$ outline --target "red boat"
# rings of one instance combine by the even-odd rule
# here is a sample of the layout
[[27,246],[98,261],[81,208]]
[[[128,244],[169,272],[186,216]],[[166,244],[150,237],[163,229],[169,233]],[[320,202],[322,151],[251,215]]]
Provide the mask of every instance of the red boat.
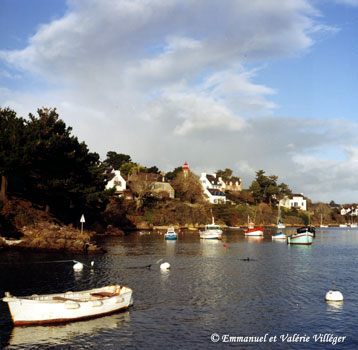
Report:
[[244,231],[245,236],[263,236],[264,228],[262,227],[254,227],[254,223],[250,221],[249,216],[248,219],[248,229]]
[[254,228],[249,228],[246,230],[244,230],[245,237],[246,236],[263,236],[264,228],[262,227],[252,227]]

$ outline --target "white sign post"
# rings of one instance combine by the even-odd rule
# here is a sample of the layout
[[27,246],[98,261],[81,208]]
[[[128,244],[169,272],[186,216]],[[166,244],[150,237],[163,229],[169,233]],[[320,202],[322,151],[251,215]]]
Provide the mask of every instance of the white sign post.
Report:
[[81,235],[83,232],[83,225],[85,222],[85,218],[83,214],[82,215],[80,220],[81,224]]

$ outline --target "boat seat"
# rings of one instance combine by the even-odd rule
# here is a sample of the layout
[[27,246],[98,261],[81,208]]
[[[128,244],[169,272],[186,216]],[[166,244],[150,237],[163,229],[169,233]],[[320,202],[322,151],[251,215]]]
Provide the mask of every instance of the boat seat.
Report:
[[99,292],[97,293],[91,293],[91,296],[100,297],[102,298],[107,297],[113,297],[117,295],[118,295],[118,293],[106,292]]
[[81,300],[77,299],[68,298],[57,296],[56,296],[52,298],[53,300],[64,301],[71,301],[78,302]]

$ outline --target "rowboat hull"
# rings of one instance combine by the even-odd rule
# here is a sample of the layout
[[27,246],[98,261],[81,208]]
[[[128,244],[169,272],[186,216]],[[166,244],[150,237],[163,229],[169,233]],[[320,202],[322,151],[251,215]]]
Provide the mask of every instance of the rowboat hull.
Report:
[[203,239],[216,239],[221,240],[222,238],[222,232],[209,232],[201,231],[200,234],[200,238]]
[[265,230],[261,227],[256,227],[258,228],[250,228],[246,230],[244,230],[245,237],[246,236],[263,236],[263,231]]
[[273,234],[272,235],[272,239],[275,240],[275,239],[286,240],[287,238],[286,234],[282,232],[279,233]]
[[14,325],[25,325],[67,322],[97,317],[126,309],[132,304],[132,289],[115,285],[79,292],[71,292],[43,295],[36,295],[24,297],[9,296],[9,292],[2,300],[8,303],[10,312]]
[[177,234],[165,234],[165,240],[177,240]]
[[313,234],[310,232],[305,232],[301,233],[298,233],[294,234],[291,236],[287,237],[287,240],[288,244],[307,245],[311,245],[313,240]]

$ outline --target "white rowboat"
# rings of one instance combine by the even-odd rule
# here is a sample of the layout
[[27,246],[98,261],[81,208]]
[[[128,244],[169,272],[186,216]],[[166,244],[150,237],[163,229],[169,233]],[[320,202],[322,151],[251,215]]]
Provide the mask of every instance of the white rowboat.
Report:
[[96,317],[111,313],[128,308],[132,303],[132,289],[125,287],[120,287],[118,284],[84,291],[59,293],[55,294],[25,296],[21,297],[12,296],[9,292],[6,292],[3,301],[8,303],[9,308],[14,325],[21,325],[38,324],[66,322]]

